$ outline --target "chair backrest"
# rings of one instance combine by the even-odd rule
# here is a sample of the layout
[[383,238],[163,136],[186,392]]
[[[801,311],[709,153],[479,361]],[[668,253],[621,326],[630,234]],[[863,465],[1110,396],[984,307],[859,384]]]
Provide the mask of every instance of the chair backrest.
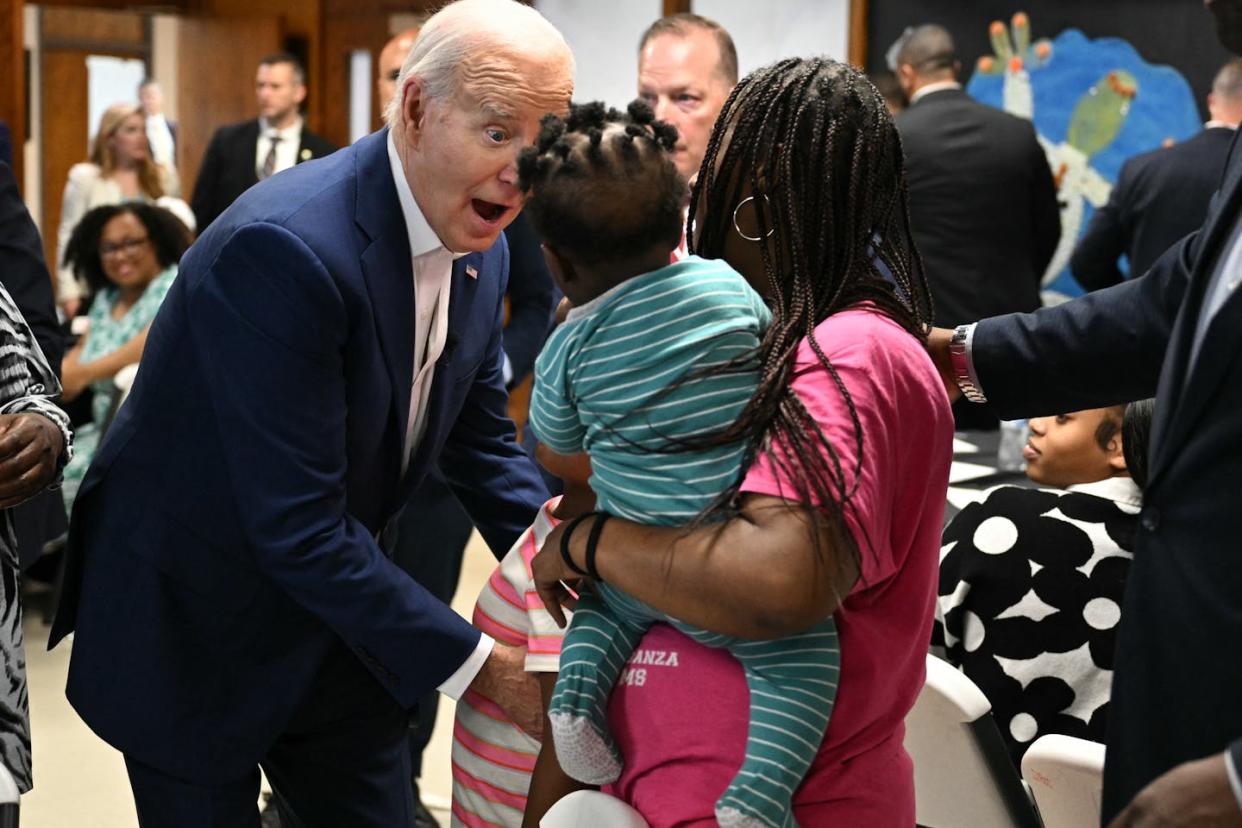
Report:
[[1029,747],[1022,760],[1022,774],[1030,788],[1046,828],[1073,828],[1077,826],[1098,824],[1101,812],[1102,782],[1105,748],[1102,744],[1063,735],[1050,734],[1039,738]]
[[638,811],[620,800],[598,791],[580,790],[563,797],[548,810],[540,821],[540,828],[617,828],[649,828],[649,824]]
[[906,719],[905,746],[914,762],[916,797],[916,822],[927,828],[1039,828],[1039,818],[1011,760],[990,711],[990,704],[976,684],[948,663],[929,654],[925,685]]

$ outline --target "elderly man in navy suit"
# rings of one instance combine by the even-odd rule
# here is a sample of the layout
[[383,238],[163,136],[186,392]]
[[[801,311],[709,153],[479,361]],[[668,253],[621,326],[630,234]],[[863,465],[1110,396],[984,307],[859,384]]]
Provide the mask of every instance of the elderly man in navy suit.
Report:
[[[977,401],[986,395],[1004,418],[1079,410],[1156,396],[1148,474],[1133,565],[1129,574],[1118,636],[1104,777],[1102,817],[1113,828],[1169,826],[1242,826],[1242,577],[1242,505],[1238,485],[1242,440],[1242,214],[1242,152],[1235,137],[1217,193],[1202,228],[1167,250],[1143,276],[1034,313],[1002,316],[931,333],[930,348],[951,389]],[[1242,53],[1242,0],[1208,0],[1222,44],[1233,53]]]
[[394,514],[436,461],[493,549],[508,548],[547,496],[535,469],[518,446],[506,414],[500,332],[509,252],[499,234],[520,209],[516,154],[536,139],[542,114],[566,109],[572,92],[573,57],[560,34],[532,8],[509,0],[459,0],[430,19],[402,71],[388,127],[323,160],[299,166],[248,191],[192,247],[149,335],[141,372],[82,486],[73,518],[64,596],[51,639],[75,630],[67,696],[93,730],[124,753],[142,825],[256,825],[260,766],[298,825],[397,827],[410,824],[412,808],[406,729],[410,708],[431,687],[455,697],[471,685],[535,728],[541,714],[518,651],[496,644],[427,593],[388,559],[380,541]]

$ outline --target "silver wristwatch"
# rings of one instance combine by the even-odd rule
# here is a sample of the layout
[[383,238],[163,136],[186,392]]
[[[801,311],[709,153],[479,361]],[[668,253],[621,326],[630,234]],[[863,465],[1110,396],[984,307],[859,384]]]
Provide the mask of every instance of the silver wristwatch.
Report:
[[954,331],[950,341],[949,352],[955,381],[965,398],[974,403],[985,403],[987,399],[980,388],[974,373],[967,351],[968,342],[973,331],[973,325],[959,325]]

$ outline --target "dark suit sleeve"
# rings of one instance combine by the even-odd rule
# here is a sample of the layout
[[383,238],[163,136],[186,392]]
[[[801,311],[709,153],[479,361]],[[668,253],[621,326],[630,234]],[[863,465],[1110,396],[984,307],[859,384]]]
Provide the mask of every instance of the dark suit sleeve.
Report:
[[1102,407],[1154,396],[1173,325],[1186,292],[1191,266],[1197,254],[1200,237],[1196,232],[1168,250],[1145,275],[1065,303],[1026,314],[1010,314],[978,322],[972,344],[973,361],[982,389],[1002,419],[1036,416]]
[[64,348],[63,338],[58,326],[50,276],[46,266],[38,232],[19,194],[11,168],[0,162],[0,281],[10,295],[31,329],[45,358],[55,374],[59,377]]
[[191,201],[191,206],[197,222],[197,232],[201,234],[222,210],[219,204],[220,199],[218,188],[224,160],[222,156],[224,150],[221,130],[217,130],[213,135],[203,158],[197,177]]
[[[507,395],[503,382],[503,355],[501,349],[503,299],[497,306],[493,331],[483,363],[471,386],[464,404],[438,460],[439,468],[498,560],[504,557],[518,537],[533,522],[538,510],[548,498],[548,492],[534,463],[517,443],[514,424],[507,416]],[[507,268],[507,254],[503,266]]]
[[1041,278],[1055,253],[1061,234],[1061,223],[1057,189],[1045,154],[1034,134],[1034,129],[1030,128],[1031,201],[1030,208],[1032,235],[1032,267],[1037,279]]
[[224,465],[248,548],[261,574],[336,632],[382,680],[395,697],[407,707],[452,675],[475,649],[480,633],[401,571],[381,551],[370,531],[347,512],[346,381],[342,355],[348,328],[346,308],[333,278],[304,242],[281,227],[253,223],[233,234],[199,282],[188,287],[193,303],[192,337],[208,387]]
[[525,215],[520,213],[505,232],[510,254],[510,274],[508,286],[509,318],[503,334],[504,353],[509,358],[512,375],[509,383],[510,387],[522,381],[532,369],[535,359],[547,336],[552,319],[553,285],[541,248],[539,240]]
[[1069,264],[1075,279],[1088,291],[1098,290],[1123,282],[1123,276],[1118,267],[1118,259],[1126,250],[1129,243],[1129,233],[1125,219],[1125,205],[1132,182],[1133,167],[1128,163],[1123,166],[1107,203],[1095,211],[1086,232],[1077,243]]

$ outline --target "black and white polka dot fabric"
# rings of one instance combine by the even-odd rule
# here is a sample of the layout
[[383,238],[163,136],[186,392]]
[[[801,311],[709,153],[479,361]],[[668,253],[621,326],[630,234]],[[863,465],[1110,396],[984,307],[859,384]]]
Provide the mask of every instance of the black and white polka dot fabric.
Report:
[[1141,494],[1130,478],[1116,478],[1063,491],[1000,486],[978,502],[966,506],[945,529],[941,554],[940,583],[933,643],[945,646],[948,660],[962,669],[986,694],[1016,764],[1034,739],[1051,732],[1103,742],[1117,626],[1141,505]]

